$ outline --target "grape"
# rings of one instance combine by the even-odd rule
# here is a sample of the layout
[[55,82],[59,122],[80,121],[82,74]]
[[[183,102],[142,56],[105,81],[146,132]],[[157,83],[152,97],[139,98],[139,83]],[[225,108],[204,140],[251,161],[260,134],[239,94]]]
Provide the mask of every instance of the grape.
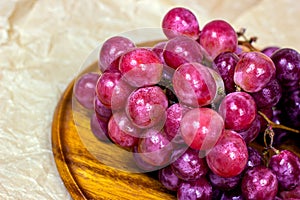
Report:
[[220,114],[223,118],[225,122],[225,128],[230,129],[237,131],[239,131],[244,130],[249,128],[253,122],[255,120],[257,111],[255,102],[253,98],[248,93],[242,92],[234,92],[227,95],[226,96],[222,101],[219,108],[219,112]]
[[[265,108],[260,108],[259,111],[263,113],[263,114],[267,116],[268,119],[272,119],[273,115],[273,111],[272,107],[263,107]],[[260,122],[261,127],[261,131],[264,132],[268,125],[267,121],[260,115],[257,115],[258,118]]]
[[284,108],[284,117],[285,115],[287,119],[286,120],[290,126],[296,128],[296,129],[300,129],[300,88],[297,89],[299,90],[296,90],[288,94],[290,95],[283,100]]
[[274,172],[277,177],[280,188],[284,190],[291,190],[298,186],[300,182],[300,160],[298,156],[292,152],[288,150],[282,150],[279,154],[275,155],[272,156],[269,163],[269,168]]
[[99,67],[101,72],[104,72],[111,64],[113,62],[122,54],[127,51],[135,47],[135,45],[130,39],[120,36],[116,36],[108,39],[104,42],[101,48],[99,56]]
[[128,116],[132,121],[134,125],[138,126],[140,128],[147,128],[161,125],[162,128],[165,121],[166,114],[166,110],[168,106],[168,101],[163,91],[157,86],[153,86],[147,87],[137,89],[130,94],[127,101],[126,108],[126,112]]
[[144,48],[135,48],[135,49],[128,51],[122,55],[119,65],[119,69],[126,80],[129,84],[135,87],[140,87],[153,85],[158,83],[162,77],[163,65],[160,59],[156,54],[156,53],[151,50]]
[[240,59],[236,65],[234,75],[234,80],[235,84],[247,92],[257,92],[262,89],[268,84],[271,79],[275,77],[276,69],[273,62],[272,61],[269,57],[264,54],[260,52],[248,52],[241,55]]
[[233,78],[235,67],[239,59],[237,55],[235,53],[231,52],[224,52],[222,53],[221,53],[215,58],[213,63],[213,67],[221,76],[224,82],[226,93],[230,93],[236,91],[235,84]]
[[176,69],[181,65],[185,63],[195,62],[200,63],[202,62],[204,57],[205,53],[200,45],[194,40],[188,37],[184,36],[178,36],[176,37],[171,39],[167,41],[167,43],[164,49],[163,56],[165,61],[168,66],[174,68],[172,69]]
[[74,95],[78,102],[83,106],[88,109],[93,109],[93,103],[95,94],[95,90],[96,84],[98,80],[100,75],[96,73],[91,73],[93,72],[89,73],[86,73],[79,77],[74,86]]
[[251,94],[255,101],[258,108],[267,107],[272,107],[276,105],[279,101],[282,95],[282,89],[279,83],[276,79],[272,79],[266,86],[259,91]]
[[201,45],[208,53],[212,58],[213,59],[221,53],[227,51],[231,52],[235,52],[237,48],[238,41],[237,39],[237,35],[235,31],[231,25],[225,21],[221,20],[213,20],[205,25],[201,31],[199,39]]
[[134,134],[138,135],[139,130],[136,129],[129,121],[124,113],[114,113],[110,119],[108,123],[108,134],[111,140],[118,145],[125,148],[130,148],[138,144],[138,138],[132,135],[134,135]]
[[198,22],[195,15],[189,10],[185,8],[181,7],[177,7],[168,11],[165,15],[162,21],[162,26],[164,34],[170,39],[175,37],[178,36],[183,35],[188,36],[195,40],[198,39],[200,31]]
[[227,178],[219,176],[220,175],[215,174],[212,172],[211,171],[208,175],[211,185],[215,188],[219,189],[223,191],[227,191],[232,190],[238,186],[241,180],[241,174],[239,174],[239,175]]
[[189,106],[196,107],[202,106],[210,104],[213,100],[217,92],[216,83],[213,77],[209,71],[206,67],[198,63],[187,63],[180,66],[175,72],[173,76],[173,80],[172,80],[175,93],[181,103],[185,104]]
[[165,65],[166,64],[163,56],[164,49],[166,45],[167,42],[165,41],[164,41],[157,43],[152,49],[152,51],[156,53],[156,54],[159,58],[161,62]]
[[178,103],[171,105],[166,111],[166,119],[164,127],[164,129],[169,140],[172,140],[175,136],[180,134],[180,123],[183,116],[188,110],[188,108]]
[[138,145],[134,146],[132,152],[133,150],[133,158],[135,162],[135,163],[139,169],[140,169],[144,172],[148,172],[157,170],[160,169],[156,166],[154,166],[143,160],[140,153],[138,151],[138,146],[136,146]]
[[90,123],[90,127],[92,132],[99,140],[104,141],[109,141],[108,131],[108,127],[107,121],[105,121],[101,119],[97,118],[96,114],[94,113],[91,118]]
[[[274,133],[275,133],[273,139],[273,144],[274,146],[278,146],[284,142],[287,138],[290,133],[287,131],[283,129],[273,129]],[[275,108],[277,109],[273,109],[273,114],[272,121],[276,124],[285,124],[283,120],[282,121],[283,116],[282,114],[283,112],[279,109]]]
[[158,173],[159,173],[158,176],[159,181],[161,182],[163,186],[169,190],[173,191],[177,191],[178,188],[181,181],[174,173],[171,167],[172,166],[167,166],[167,167],[160,169]]
[[178,177],[183,180],[187,181],[199,179],[202,176],[206,175],[207,171],[208,173],[208,168],[205,159],[199,157],[199,151],[194,149],[188,148],[184,153],[171,164],[171,167],[174,173]]
[[248,200],[273,200],[275,197],[277,193],[278,189],[278,182],[275,174],[269,169],[263,166],[256,166],[256,167],[249,169],[244,176],[242,180],[242,185],[241,185],[243,197]]
[[232,177],[239,175],[244,169],[247,163],[248,159],[248,152],[246,144],[242,137],[237,133],[233,131],[229,130],[224,130],[223,134],[216,144],[206,156],[206,160],[209,167],[213,173],[225,178]]
[[209,108],[195,108],[188,111],[183,117],[180,124],[180,128],[182,137],[187,145],[194,149],[205,151],[210,150],[216,143],[219,138],[222,134],[224,127],[224,122],[221,116],[215,111]]
[[268,56],[269,57],[271,57],[273,53],[279,49],[281,49],[279,47],[275,46],[271,46],[267,47],[261,50],[261,52]]
[[288,82],[299,81],[300,79],[300,55],[296,50],[288,48],[283,48],[281,49],[276,51],[271,57],[276,67],[276,77],[280,82],[283,85],[287,85],[290,83]]
[[248,129],[241,130],[237,131],[243,138],[246,143],[248,144],[256,139],[259,134],[260,130],[261,130],[261,126],[260,121],[258,117],[259,116],[257,116],[254,121],[253,121]]
[[289,191],[281,191],[280,193],[280,197],[282,197],[282,199],[287,200],[299,200],[300,198],[300,185],[298,186],[294,189]]
[[243,195],[242,197],[242,192],[239,190],[235,189],[235,190],[224,192],[220,199],[221,200],[244,200]]
[[128,97],[132,90],[132,89],[124,80],[123,82],[122,75],[118,72],[104,72],[100,77],[97,83],[96,88],[96,95],[103,105],[114,110],[118,110],[124,108],[124,106]]
[[94,109],[95,113],[99,119],[106,121],[108,121],[110,118],[112,114],[112,110],[103,105],[100,100],[99,100],[97,96],[95,96],[94,99]]
[[163,130],[159,130],[155,128],[150,128],[145,130],[144,135],[142,138],[140,138],[138,146],[138,150],[139,154],[144,161],[154,166],[165,166],[165,165],[170,163],[173,147],[172,148],[172,143],[168,140],[166,135],[164,131]]
[[204,178],[203,177],[193,181],[185,182],[181,182],[177,191],[177,199],[180,200],[198,200],[203,199],[207,200],[212,198],[212,187],[208,181]]
[[256,166],[262,165],[263,164],[263,160],[262,157],[256,149],[252,147],[248,146],[248,160],[246,166],[246,170],[250,168],[252,168]]

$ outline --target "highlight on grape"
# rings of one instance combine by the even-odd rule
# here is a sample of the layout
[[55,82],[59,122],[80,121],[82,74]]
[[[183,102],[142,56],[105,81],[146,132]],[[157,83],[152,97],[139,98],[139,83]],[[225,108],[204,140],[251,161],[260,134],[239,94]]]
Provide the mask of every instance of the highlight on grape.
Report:
[[[158,171],[158,179],[162,186],[174,192],[179,200],[194,199],[285,199],[289,198],[300,199],[300,159],[295,152],[279,148],[281,144],[286,138],[300,133],[300,53],[294,49],[272,46],[259,50],[252,45],[256,37],[247,39],[244,29],[237,31],[225,20],[213,20],[201,26],[191,10],[179,6],[169,10],[163,19],[161,29],[167,38],[150,46],[140,46],[128,38],[120,36],[111,37],[104,42],[100,50],[98,64],[100,73],[85,73],[77,79],[74,89],[74,96],[82,108],[92,112],[90,124],[91,133],[104,143],[111,143],[131,153],[136,166],[145,172]],[[264,146],[263,151],[253,147],[253,142]]]

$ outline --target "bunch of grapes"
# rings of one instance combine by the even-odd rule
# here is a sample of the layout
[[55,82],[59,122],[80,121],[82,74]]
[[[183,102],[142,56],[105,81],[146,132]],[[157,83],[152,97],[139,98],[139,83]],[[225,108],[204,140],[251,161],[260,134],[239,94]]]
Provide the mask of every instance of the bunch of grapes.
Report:
[[[86,108],[94,111],[91,120],[91,130],[99,140],[112,142],[119,147],[131,152],[138,167],[148,171],[158,171],[158,179],[164,187],[176,193],[178,199],[293,199],[300,199],[300,160],[296,153],[289,150],[276,150],[275,146],[280,144],[283,139],[299,133],[300,121],[300,54],[296,50],[288,48],[270,47],[260,50],[252,46],[253,38],[247,39],[243,30],[236,32],[230,24],[222,20],[213,20],[200,29],[198,21],[193,13],[185,8],[178,7],[170,10],[162,20],[163,31],[167,38],[151,47],[139,47],[126,37],[116,36],[105,41],[99,53],[99,68],[101,73],[87,73],[81,76],[74,86],[74,94],[79,103]],[[265,150],[261,151],[252,146],[256,142],[262,142]]]

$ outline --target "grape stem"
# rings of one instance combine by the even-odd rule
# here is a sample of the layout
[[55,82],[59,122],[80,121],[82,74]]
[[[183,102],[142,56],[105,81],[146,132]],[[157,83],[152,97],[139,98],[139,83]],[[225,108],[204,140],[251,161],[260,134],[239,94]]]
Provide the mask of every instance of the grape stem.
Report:
[[270,120],[265,114],[260,111],[257,112],[267,121],[268,125],[272,127],[273,128],[277,128],[282,129],[296,133],[300,133],[300,131],[286,126],[279,124],[277,124]]
[[245,28],[241,28],[238,32],[237,30],[237,35],[240,39],[241,36],[243,39],[244,40],[238,40],[238,44],[247,48],[251,51],[259,51],[259,49],[255,48],[252,44],[252,43],[257,41],[257,37],[251,37],[248,39],[245,35],[246,30]]

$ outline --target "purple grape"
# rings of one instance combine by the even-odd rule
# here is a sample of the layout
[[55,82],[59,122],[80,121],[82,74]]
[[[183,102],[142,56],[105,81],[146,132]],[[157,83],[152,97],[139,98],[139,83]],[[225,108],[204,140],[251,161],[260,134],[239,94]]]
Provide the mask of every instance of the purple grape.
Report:
[[94,110],[98,118],[99,118],[105,121],[108,121],[112,114],[112,110],[103,105],[100,100],[99,100],[97,96],[95,96],[94,101]]
[[258,166],[263,164],[263,159],[262,157],[256,149],[252,147],[248,146],[248,159],[245,169],[246,170],[250,169],[248,168],[254,168],[252,167]]
[[174,69],[176,69],[181,65],[185,63],[195,62],[200,63],[202,62],[204,55],[204,53],[202,47],[194,40],[188,37],[184,36],[178,36],[169,40],[168,41],[165,47],[163,54],[166,64]]
[[94,113],[91,118],[90,123],[90,127],[92,132],[99,140],[104,141],[109,141],[108,129],[108,125],[107,121],[105,121],[101,119],[98,118],[95,113]]
[[224,82],[226,93],[230,93],[236,91],[235,84],[233,79],[234,71],[236,65],[239,59],[237,55],[235,53],[229,52],[225,52],[221,53],[215,58],[213,63],[213,67],[221,76]]
[[276,51],[271,57],[276,67],[276,77],[280,82],[283,85],[289,85],[289,82],[298,81],[299,81],[300,77],[300,55],[296,50],[288,48],[283,48],[281,49]]
[[74,86],[74,95],[78,102],[83,106],[88,109],[93,109],[94,106],[93,101],[94,101],[96,84],[100,76],[99,74],[91,72],[92,73],[86,73],[79,77]]
[[164,33],[167,37],[169,39],[173,38],[177,36],[182,35],[188,36],[195,40],[198,39],[200,31],[198,22],[195,15],[189,10],[185,8],[181,7],[177,7],[168,11],[165,15],[162,21],[162,26]]
[[223,194],[219,200],[244,200],[244,196],[243,198],[242,193],[239,189],[235,189],[235,190],[228,191],[223,193]]
[[248,200],[273,200],[275,197],[277,193],[278,189],[278,183],[276,175],[269,169],[264,166],[257,166],[248,170],[245,174],[242,180],[241,188],[242,192],[244,198]]
[[288,191],[281,191],[279,195],[283,200],[299,200],[300,198],[300,185],[297,186],[297,187],[292,190]]
[[243,137],[244,141],[248,144],[256,139],[259,134],[261,129],[261,125],[260,121],[258,117],[256,117],[254,121],[253,121],[248,129],[246,129],[238,131],[239,134]]
[[202,29],[200,34],[199,41],[201,45],[208,53],[212,58],[213,59],[221,53],[227,51],[231,52],[235,52],[237,48],[238,42],[237,35],[235,31],[231,25],[225,21],[221,20],[213,20],[205,25]]
[[186,181],[195,180],[205,175],[208,171],[208,167],[204,158],[200,158],[199,155],[199,151],[188,148],[180,157],[171,164],[172,169],[174,173],[175,174],[181,179]]
[[178,188],[181,181],[174,173],[170,165],[166,167],[159,170],[158,174],[158,178],[160,182],[161,182],[163,186],[169,190],[173,191],[177,191]]
[[120,36],[116,36],[108,39],[104,42],[101,48],[99,56],[99,67],[101,72],[104,72],[111,64],[113,62],[126,51],[135,47],[135,45],[130,39]]
[[152,165],[142,159],[141,155],[138,151],[138,146],[134,146],[132,152],[133,150],[133,158],[135,162],[135,163],[139,169],[143,172],[150,172],[155,171],[159,169],[159,167]]
[[202,177],[194,181],[184,182],[181,183],[177,191],[177,199],[180,200],[208,200],[212,198],[212,187],[208,181],[206,180],[207,179]]
[[219,189],[223,191],[227,191],[232,190],[238,186],[241,180],[241,174],[233,177],[225,178],[215,174],[212,172],[211,171],[208,175],[211,185],[215,188]]
[[291,190],[298,186],[300,183],[300,160],[298,156],[292,152],[288,150],[282,150],[279,154],[272,156],[269,163],[269,168],[276,174],[280,188],[284,190]]
[[282,89],[279,83],[276,79],[272,79],[266,86],[259,91],[251,94],[255,101],[258,108],[267,107],[272,107],[276,105],[279,101],[282,95]]
[[298,90],[296,90],[290,93],[289,93],[288,97],[287,94],[285,98],[283,101],[284,108],[283,109],[285,118],[286,117],[288,118],[284,120],[288,123],[289,127],[290,126],[297,129],[300,129],[300,90],[298,87]]
[[166,135],[164,131],[162,130],[158,130],[154,128],[150,128],[145,130],[143,138],[140,138],[139,141],[138,146],[138,150],[139,154],[144,161],[154,166],[164,166],[170,163],[173,150],[173,148],[172,143],[168,140]]
[[268,56],[269,57],[271,57],[273,53],[279,49],[281,49],[279,47],[275,46],[271,46],[267,47],[261,50],[261,52]]

